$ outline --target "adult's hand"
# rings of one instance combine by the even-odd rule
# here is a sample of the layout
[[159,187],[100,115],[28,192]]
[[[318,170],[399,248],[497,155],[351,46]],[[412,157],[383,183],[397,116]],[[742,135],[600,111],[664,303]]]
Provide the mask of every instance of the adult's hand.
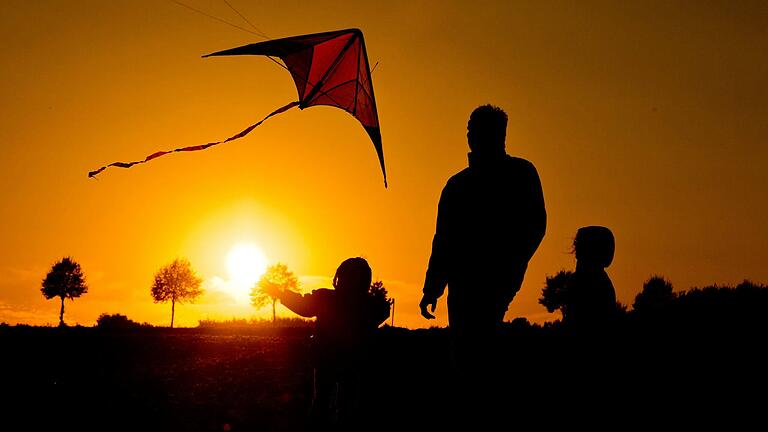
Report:
[[[437,298],[424,294],[419,304],[422,316],[427,319],[435,319],[435,317],[432,313],[434,313],[437,303]],[[428,311],[427,306],[431,306],[431,313]]]

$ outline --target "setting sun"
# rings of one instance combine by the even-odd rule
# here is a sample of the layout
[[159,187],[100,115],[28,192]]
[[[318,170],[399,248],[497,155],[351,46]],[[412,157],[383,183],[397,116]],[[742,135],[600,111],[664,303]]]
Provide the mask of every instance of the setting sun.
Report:
[[248,299],[252,287],[266,270],[267,264],[267,260],[263,251],[257,245],[250,243],[241,243],[231,248],[227,255],[227,267],[230,278],[232,291],[237,291],[231,293],[239,299]]

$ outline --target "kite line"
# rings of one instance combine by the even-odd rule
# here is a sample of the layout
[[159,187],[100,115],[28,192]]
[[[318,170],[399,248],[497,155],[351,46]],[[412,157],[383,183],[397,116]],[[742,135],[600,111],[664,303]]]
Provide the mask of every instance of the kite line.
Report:
[[[265,33],[260,30],[249,20],[244,16],[227,1],[223,1],[247,23],[255,30],[255,32],[203,11],[176,0],[169,0],[174,3],[209,18],[230,26],[265,39],[270,40],[272,39]],[[276,60],[274,57],[267,55],[266,57],[281,67],[291,72],[284,64]]]
[[299,105],[299,101],[294,101],[274,111],[258,122],[250,126],[239,133],[224,140],[200,145],[184,147],[166,151],[160,151],[149,155],[143,160],[131,162],[113,162],[88,173],[88,178],[93,178],[104,170],[109,167],[129,168],[135,165],[145,163],[157,158],[171,153],[178,152],[197,151],[206,149],[213,146],[225,143],[244,137],[270,117],[279,114]]
[[226,0],[223,0],[225,4],[237,14],[244,21],[248,24],[255,30],[260,33],[263,37],[269,40],[271,39],[269,36],[258,28],[249,20],[235,8]]
[[[230,22],[216,16],[210,14],[186,4],[176,0],[169,0],[178,5],[186,8],[209,18],[220,22],[238,29],[249,33],[266,39],[270,39],[268,36],[259,30],[251,24],[257,32],[253,31]],[[231,4],[229,8],[232,8]],[[233,10],[237,11],[233,7]],[[251,23],[246,20],[246,22]]]
[[[183,3],[177,0],[169,0],[188,9],[207,17],[249,33],[253,34],[268,40],[272,40],[272,38],[258,28],[246,17],[227,0],[222,0],[225,4],[241,18],[245,22],[253,28],[255,32],[242,27],[218,17],[207,13],[203,11]],[[293,71],[284,64],[270,55],[265,55],[266,57],[279,66],[288,71],[293,75]],[[320,93],[332,100],[335,104],[340,105],[340,104],[324,91],[320,91]],[[315,88],[315,84],[306,79],[302,78],[302,81]],[[372,75],[379,63],[378,60],[370,72]]]

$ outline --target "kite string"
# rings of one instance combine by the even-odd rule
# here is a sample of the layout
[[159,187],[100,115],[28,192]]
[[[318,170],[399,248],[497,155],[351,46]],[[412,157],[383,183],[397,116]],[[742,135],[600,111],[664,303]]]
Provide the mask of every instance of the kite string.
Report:
[[201,10],[188,5],[177,0],[169,0],[178,5],[186,8],[209,18],[220,22],[230,26],[246,32],[266,39],[271,39],[263,34],[258,33],[225,20],[216,16],[207,13]]
[[222,1],[239,16],[244,21],[248,24],[255,30],[263,37],[269,40],[271,38],[258,28],[249,20],[235,8],[226,0]]
[[[241,18],[255,30],[260,33],[260,35],[269,40],[273,39],[265,33],[259,29],[249,20],[226,0],[223,0],[225,4],[237,14]],[[273,56],[267,55],[265,56],[272,61],[286,70],[292,73],[292,71],[285,65],[277,60]]]
[[[169,0],[177,4],[202,15],[230,26],[271,41],[270,37],[260,30],[228,2],[226,0],[222,0],[246,22],[258,32],[255,32],[237,25],[193,7],[176,0]],[[289,71],[291,70],[272,56],[266,55],[269,59],[281,67]]]
[[[226,0],[222,0],[246,22],[259,32],[259,33],[252,31],[200,10],[176,0],[169,0],[181,6],[207,17],[254,35],[270,40],[271,38],[262,32]],[[293,75],[293,71],[285,65],[270,55],[266,55],[266,57],[279,66],[288,71]],[[321,93],[333,100],[331,96],[321,91]],[[314,87],[313,83],[306,81],[308,83]],[[339,103],[334,100],[335,103]]]

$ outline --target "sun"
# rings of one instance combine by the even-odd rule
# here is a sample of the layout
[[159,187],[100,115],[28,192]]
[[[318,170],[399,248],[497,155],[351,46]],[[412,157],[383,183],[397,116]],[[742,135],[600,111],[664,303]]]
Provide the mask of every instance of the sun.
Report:
[[252,243],[240,243],[231,248],[227,255],[227,268],[230,278],[231,287],[234,295],[240,300],[248,300],[252,288],[259,279],[265,273],[267,266],[267,259],[265,254],[259,247]]

